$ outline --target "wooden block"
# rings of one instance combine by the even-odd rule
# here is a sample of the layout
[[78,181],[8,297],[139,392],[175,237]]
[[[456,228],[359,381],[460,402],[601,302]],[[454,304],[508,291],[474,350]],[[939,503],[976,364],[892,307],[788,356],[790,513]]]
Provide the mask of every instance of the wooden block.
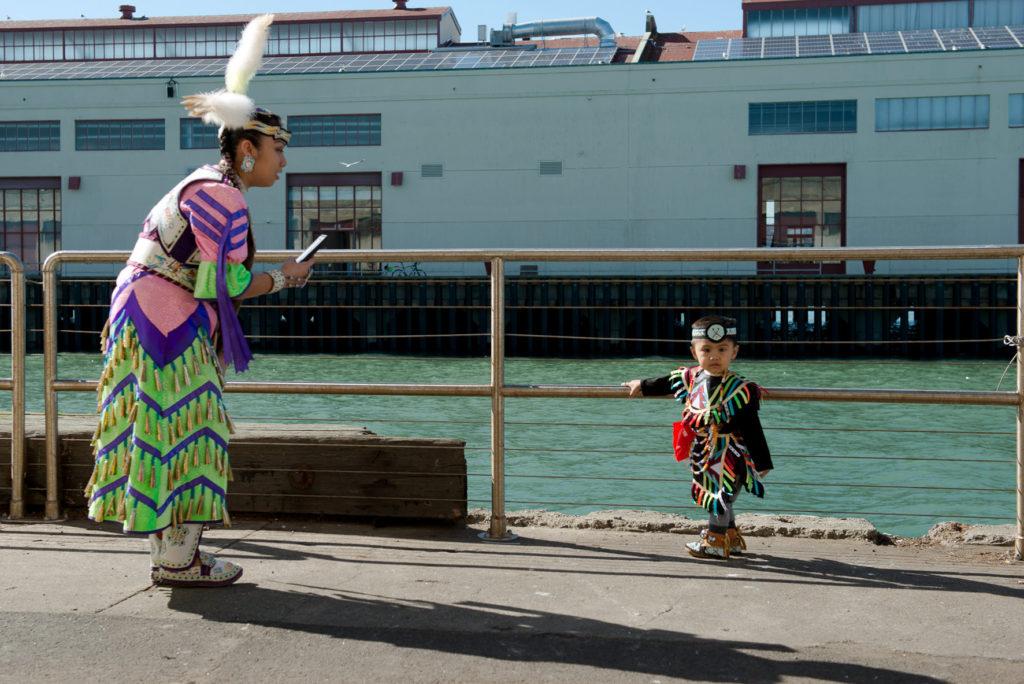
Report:
[[[386,437],[361,428],[325,429],[324,425],[238,425],[229,450],[234,480],[229,486],[229,511],[259,513],[295,513],[369,517],[389,517],[461,520],[467,512],[467,475],[463,441],[450,439]],[[60,487],[62,507],[85,508],[84,489],[91,474],[93,459],[90,444],[94,426],[89,417],[69,417],[60,419]],[[41,416],[31,416],[26,429],[26,508],[39,510],[45,503],[45,442]],[[6,466],[6,480],[0,478],[0,503],[10,503],[10,466]],[[0,459],[10,461],[10,436],[0,431]]]

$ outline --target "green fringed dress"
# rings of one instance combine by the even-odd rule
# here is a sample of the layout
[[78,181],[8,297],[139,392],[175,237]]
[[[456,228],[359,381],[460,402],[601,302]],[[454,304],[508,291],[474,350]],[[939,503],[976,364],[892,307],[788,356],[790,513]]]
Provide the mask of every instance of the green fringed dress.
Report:
[[225,503],[231,472],[228,444],[232,427],[222,400],[223,381],[213,337],[228,332],[235,337],[224,340],[225,356],[232,356],[237,370],[245,368],[249,357],[230,299],[245,290],[252,276],[242,263],[248,253],[248,215],[242,193],[212,167],[204,167],[178,185],[151,211],[129,263],[119,276],[102,342],[105,362],[98,392],[99,421],[94,437],[95,468],[86,490],[91,520],[121,520],[125,533],[152,533],[187,522],[230,523]]

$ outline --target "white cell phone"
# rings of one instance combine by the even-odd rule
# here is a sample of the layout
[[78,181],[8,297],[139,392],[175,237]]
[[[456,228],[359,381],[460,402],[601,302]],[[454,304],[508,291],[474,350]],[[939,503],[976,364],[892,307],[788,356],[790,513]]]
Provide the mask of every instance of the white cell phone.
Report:
[[312,258],[317,253],[328,236],[326,234],[322,234],[316,238],[311,245],[306,248],[296,259],[296,263],[302,263]]

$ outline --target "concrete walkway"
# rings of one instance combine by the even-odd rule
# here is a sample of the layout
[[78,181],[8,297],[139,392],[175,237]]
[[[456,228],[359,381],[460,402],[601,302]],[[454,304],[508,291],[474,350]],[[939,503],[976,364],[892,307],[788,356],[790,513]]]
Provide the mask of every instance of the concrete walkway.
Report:
[[1006,549],[879,547],[860,542],[771,538],[750,540],[750,553],[742,560],[703,563],[681,554],[682,535],[526,528],[518,543],[496,544],[477,541],[476,530],[241,521],[234,528],[208,534],[209,545],[246,568],[240,584],[221,590],[174,590],[149,587],[146,542],[121,536],[113,526],[0,523],[0,681],[246,681],[459,682],[878,681],[1021,682],[1024,678],[1024,565],[1005,563]]

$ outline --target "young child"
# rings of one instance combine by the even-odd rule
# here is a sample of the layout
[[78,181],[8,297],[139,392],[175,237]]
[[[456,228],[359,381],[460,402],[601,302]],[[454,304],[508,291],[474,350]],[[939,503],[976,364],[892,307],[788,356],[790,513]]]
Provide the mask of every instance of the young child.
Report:
[[674,441],[676,460],[689,460],[692,473],[691,493],[694,502],[709,511],[709,527],[702,531],[699,540],[686,544],[689,554],[699,558],[729,558],[730,554],[742,552],[747,547],[736,526],[733,507],[742,487],[756,496],[763,497],[764,489],[761,480],[773,466],[758,414],[761,388],[728,370],[738,353],[736,320],[721,316],[707,316],[692,323],[691,353],[699,366],[679,369],[664,377],[632,380],[622,385],[629,388],[630,397],[663,395],[674,393],[677,400],[683,403],[682,420],[674,425]]

